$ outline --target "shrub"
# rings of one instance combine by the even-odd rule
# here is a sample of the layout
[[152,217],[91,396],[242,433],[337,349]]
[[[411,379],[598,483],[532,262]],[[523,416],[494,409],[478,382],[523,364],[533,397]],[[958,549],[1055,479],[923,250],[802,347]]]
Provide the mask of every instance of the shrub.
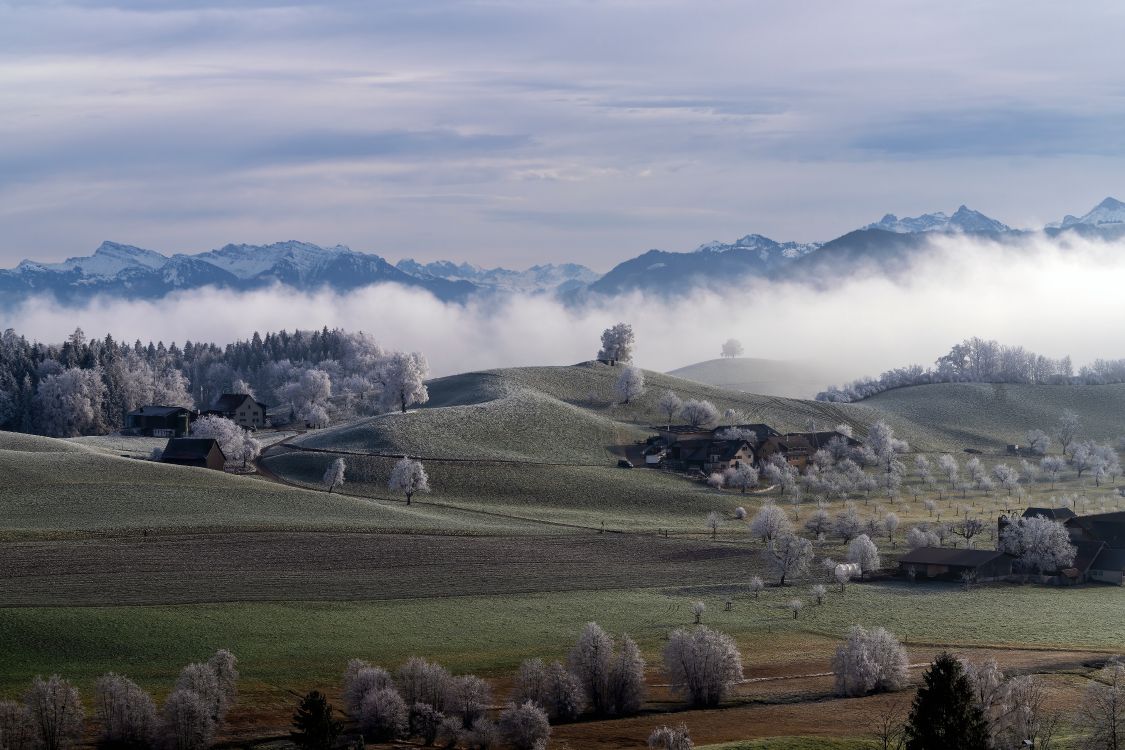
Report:
[[692,750],[693,746],[686,724],[681,724],[674,728],[663,726],[654,729],[648,739],[648,747],[654,750]]
[[538,743],[547,739],[550,734],[550,725],[546,713],[530,701],[518,706],[511,703],[500,715],[498,725],[500,737],[517,750],[532,750]]
[[151,697],[133,682],[124,677],[111,673],[98,678],[95,686],[96,710],[101,726],[99,745],[104,748],[149,748],[153,743],[157,727],[156,707]]
[[672,633],[664,650],[665,667],[674,690],[686,695],[692,704],[698,706],[714,706],[720,703],[733,685],[743,678],[741,657],[736,644],[728,635],[700,626],[691,631],[677,630]]
[[324,695],[315,690],[305,695],[301,700],[291,722],[295,730],[290,735],[291,740],[298,746],[307,750],[331,750],[342,729],[341,722],[333,717],[333,708]]
[[203,750],[211,744],[215,731],[215,721],[213,716],[211,703],[192,690],[181,688],[177,688],[169,695],[164,705],[161,718],[160,731],[164,746],[169,750]]
[[408,711],[403,698],[392,687],[370,691],[363,699],[360,710],[359,722],[364,738],[373,741],[385,741],[402,738],[408,730]]
[[62,679],[57,675],[53,675],[47,681],[37,676],[26,696],[25,703],[31,715],[38,743],[43,750],[58,750],[69,747],[77,742],[81,734],[83,723],[83,711],[77,689],[67,681]]
[[839,694],[847,696],[865,695],[872,692],[894,690],[903,686],[907,680],[907,659],[905,650],[896,638],[882,627],[876,627],[869,630],[856,626],[849,631],[847,641],[838,647],[833,662],[833,670],[836,675],[836,689]]

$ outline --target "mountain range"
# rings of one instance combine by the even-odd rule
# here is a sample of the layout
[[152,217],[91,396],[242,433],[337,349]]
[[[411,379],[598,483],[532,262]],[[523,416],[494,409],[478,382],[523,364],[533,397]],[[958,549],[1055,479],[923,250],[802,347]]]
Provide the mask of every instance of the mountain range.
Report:
[[[81,303],[99,296],[132,299],[158,299],[173,292],[208,287],[245,291],[279,285],[305,290],[328,289],[342,292],[385,282],[426,290],[442,300],[456,302],[487,294],[548,294],[574,304],[592,298],[636,291],[666,295],[686,294],[702,286],[723,286],[747,277],[814,279],[875,264],[889,272],[905,267],[911,254],[925,248],[933,235],[959,233],[986,236],[1001,241],[1027,236],[1032,230],[1016,229],[962,205],[951,215],[939,212],[900,218],[892,214],[825,243],[781,242],[753,233],[729,243],[709,242],[688,253],[653,249],[621,263],[603,275],[574,263],[536,265],[521,271],[445,261],[422,263],[407,258],[393,265],[378,255],[356,251],[341,245],[326,247],[295,241],[261,245],[232,244],[202,253],[165,255],[152,250],[106,241],[90,256],[74,257],[58,263],[21,262],[16,268],[0,270],[0,307],[10,306],[35,295],[50,295],[62,302]],[[1052,237],[1068,233],[1114,239],[1125,236],[1125,203],[1109,197],[1080,217],[1069,215],[1041,230]]]

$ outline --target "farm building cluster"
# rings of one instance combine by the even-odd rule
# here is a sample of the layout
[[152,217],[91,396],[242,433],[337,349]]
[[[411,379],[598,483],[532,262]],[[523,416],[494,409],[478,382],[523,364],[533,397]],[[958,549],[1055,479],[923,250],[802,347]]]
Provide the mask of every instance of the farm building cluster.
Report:
[[207,410],[197,411],[178,406],[146,405],[125,414],[123,434],[152,437],[182,438],[189,434],[191,425],[198,417],[211,415],[225,417],[246,429],[255,430],[268,426],[267,406],[247,394],[224,393]]
[[[1069,508],[1029,507],[1021,514],[1025,518],[1039,517],[1058,522],[1065,527],[1075,551],[1072,566],[1056,571],[1048,571],[1046,577],[1051,582],[1063,585],[1092,582],[1102,582],[1125,586],[1125,512],[1113,512],[1078,516]],[[1004,580],[1019,573],[1016,557],[1000,550],[985,550],[926,546],[914,549],[898,558],[899,572],[916,577],[956,580],[968,575],[979,582]],[[1012,520],[1002,515],[998,521],[998,538]]]
[[783,434],[768,425],[758,423],[712,428],[688,425],[674,425],[653,428],[659,433],[646,441],[643,453],[646,466],[688,472],[715,473],[746,464],[753,466],[763,465],[775,454],[781,454],[791,465],[803,470],[815,452],[828,446],[834,440],[851,447],[860,445],[858,440],[835,431],[809,432]]

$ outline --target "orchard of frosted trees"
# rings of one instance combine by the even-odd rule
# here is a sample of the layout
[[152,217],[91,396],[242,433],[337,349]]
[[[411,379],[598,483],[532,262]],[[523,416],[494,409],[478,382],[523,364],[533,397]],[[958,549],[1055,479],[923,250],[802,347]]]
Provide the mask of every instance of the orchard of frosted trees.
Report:
[[266,333],[222,347],[206,343],[127,345],[110,337],[89,340],[79,328],[60,346],[30,342],[10,329],[0,335],[0,428],[62,437],[109,432],[122,427],[125,412],[146,404],[205,408],[223,392],[246,392],[269,404],[290,406],[289,416],[315,427],[325,426],[331,419],[389,411],[400,411],[429,399],[424,383],[429,369],[422,354],[383,351],[370,335],[333,330]]

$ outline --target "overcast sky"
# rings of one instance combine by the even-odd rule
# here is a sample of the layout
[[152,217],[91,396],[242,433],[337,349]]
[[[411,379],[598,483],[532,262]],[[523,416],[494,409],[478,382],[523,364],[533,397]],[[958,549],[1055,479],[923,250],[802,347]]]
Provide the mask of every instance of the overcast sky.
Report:
[[1014,226],[1034,226],[1087,210],[1108,194],[1125,198],[1125,83],[1120,54],[1125,8],[1120,2],[810,2],[610,1],[352,2],[139,0],[118,2],[0,2],[0,265],[90,253],[104,238],[170,252],[291,239],[349,246],[391,258],[446,259],[515,266],[572,259],[601,270],[651,247],[680,250],[757,231],[780,240],[828,239],[890,212],[909,215],[967,204]]

